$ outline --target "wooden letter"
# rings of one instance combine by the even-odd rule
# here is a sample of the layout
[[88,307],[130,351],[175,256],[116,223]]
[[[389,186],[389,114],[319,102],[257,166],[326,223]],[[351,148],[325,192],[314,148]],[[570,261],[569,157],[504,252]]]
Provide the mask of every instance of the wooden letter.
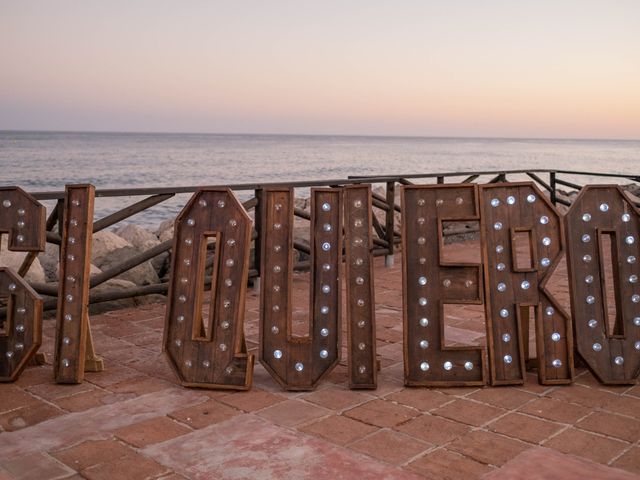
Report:
[[371,228],[372,222],[371,185],[354,185],[345,187],[345,226],[347,298],[348,366],[350,388],[376,388],[377,380],[375,309],[372,256],[371,251],[372,245]]
[[403,220],[402,225],[403,255],[404,356],[405,384],[409,386],[434,386],[483,385],[485,381],[485,350],[481,347],[445,347],[444,334],[444,304],[482,304],[482,278],[480,265],[446,263],[443,259],[442,225],[444,221],[459,221],[479,220],[477,185],[449,185],[444,186],[407,186],[402,189]]
[[[0,381],[4,382],[16,380],[30,359],[36,354],[42,339],[42,327],[41,322],[43,305],[41,297],[15,272],[8,268],[0,268]],[[45,208],[31,196],[18,187],[10,188],[0,188],[0,237],[4,234],[9,234],[8,247],[11,251],[37,252],[45,249]]]
[[[539,382],[545,384],[569,384],[573,378],[572,333],[570,318],[546,289],[546,284],[562,257],[564,240],[561,219],[553,206],[533,183],[516,183],[485,185],[481,186],[483,256],[485,273],[486,320],[492,385],[523,384],[526,372],[525,362],[528,350],[529,308],[534,307],[536,322],[536,339]],[[524,248],[517,252],[516,246],[521,238]]]
[[322,377],[331,371],[339,360],[340,310],[341,291],[339,270],[342,256],[341,238],[342,234],[341,189],[312,189],[310,248],[311,252],[310,315],[309,334],[304,337],[294,336],[292,328],[291,295],[293,252],[293,191],[289,189],[266,189],[263,196],[263,234],[261,260],[261,270],[263,277],[261,297],[260,348],[260,361],[274,378],[287,390],[309,390],[314,388]]
[[[599,381],[606,384],[634,384],[640,372],[640,213],[625,196],[624,192],[617,186],[588,186],[583,188],[565,218],[569,248],[568,261],[572,305],[577,351]],[[611,263],[610,275],[607,279],[606,261]]]
[[[176,219],[170,286],[164,336],[164,351],[183,386],[247,390],[251,386],[254,356],[246,353],[243,326],[251,231],[251,220],[229,189],[202,189],[194,195]],[[207,252],[211,245],[215,250],[212,265],[210,306],[208,320],[203,320],[202,313],[206,269],[212,263],[207,261]]]
[[54,375],[57,383],[81,383],[84,377],[85,367],[85,358],[88,327],[88,305],[91,251],[95,188],[90,185],[67,185],[65,198],[60,263],[58,303],[54,363]]

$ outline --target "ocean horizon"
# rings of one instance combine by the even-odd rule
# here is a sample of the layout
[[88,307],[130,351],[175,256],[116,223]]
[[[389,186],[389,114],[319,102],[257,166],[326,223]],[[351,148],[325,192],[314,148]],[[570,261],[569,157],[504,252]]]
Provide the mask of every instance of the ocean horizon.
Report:
[[[99,189],[116,188],[223,185],[333,179],[371,175],[403,175],[448,172],[536,169],[558,169],[638,175],[640,163],[640,140],[550,139],[460,137],[417,137],[337,135],[169,133],[5,131],[0,131],[0,167],[3,173],[2,186],[19,186],[30,192],[63,190],[66,184],[91,183]],[[177,213],[188,197],[179,196],[135,217],[134,222],[145,224],[155,224]],[[96,212],[101,216],[137,199],[98,199]],[[575,179],[586,183],[590,178]]]
[[218,132],[196,131],[129,131],[107,130],[78,130],[0,129],[0,134],[20,133],[63,134],[94,134],[117,135],[199,135],[222,136],[269,136],[292,137],[344,137],[414,139],[468,139],[495,140],[560,141],[627,142],[640,142],[640,138],[579,137],[556,137],[496,136],[425,135],[361,134],[337,133],[290,133],[268,132]]

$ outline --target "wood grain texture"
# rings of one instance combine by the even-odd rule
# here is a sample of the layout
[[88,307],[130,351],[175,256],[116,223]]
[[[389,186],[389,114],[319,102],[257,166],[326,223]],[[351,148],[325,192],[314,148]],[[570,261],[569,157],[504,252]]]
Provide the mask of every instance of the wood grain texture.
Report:
[[[577,352],[600,382],[607,384],[632,384],[637,382],[640,369],[640,212],[634,207],[620,187],[613,185],[591,185],[583,188],[565,218],[569,252],[568,257],[569,279]],[[605,287],[606,262],[611,266],[613,284],[608,291]],[[612,326],[609,322],[609,312],[615,309],[616,317]],[[610,249],[605,251],[604,235],[610,238]]]
[[485,384],[485,350],[481,347],[445,347],[445,332],[444,304],[481,304],[483,296],[481,265],[470,263],[448,263],[443,259],[443,221],[468,221],[479,220],[478,193],[476,185],[450,185],[406,186],[402,188],[403,282],[404,362],[405,384],[409,386],[436,386],[481,385]]
[[347,340],[349,384],[352,389],[375,389],[377,385],[376,336],[374,283],[372,227],[372,208],[371,185],[356,185],[344,187],[345,248],[345,270],[347,305]]
[[[570,318],[546,288],[546,284],[564,254],[564,234],[561,218],[553,206],[532,182],[481,185],[482,222],[481,226],[485,285],[485,299],[487,334],[492,385],[523,384],[526,372],[524,339],[528,330],[523,311],[533,306],[535,313],[539,383],[556,384],[570,383],[573,378],[573,338]],[[524,234],[526,241],[525,252],[517,252],[515,237]],[[526,265],[518,255],[529,257],[530,264]]]
[[[176,219],[171,276],[163,347],[170,364],[184,386],[195,387],[245,390],[250,388],[253,374],[254,355],[247,354],[243,328],[251,233],[251,221],[246,212],[229,189],[202,189],[193,196]],[[212,268],[208,318],[203,315],[205,276],[207,252],[215,254]],[[215,243],[214,250],[209,250],[208,246],[212,239]]]
[[88,308],[91,252],[95,188],[91,185],[67,185],[62,226],[62,236],[60,257],[58,301],[54,361],[54,378],[57,383],[81,383],[84,379],[87,338],[87,332],[89,327]]
[[313,390],[320,380],[333,369],[339,360],[341,292],[340,267],[342,256],[342,189],[316,188],[311,190],[311,229],[310,236],[311,266],[309,330],[306,336],[293,336],[291,307],[293,252],[293,189],[265,189],[262,195],[262,239],[261,266],[262,278],[260,334],[260,361],[281,386],[288,390]]
[[[35,355],[42,341],[42,326],[41,322],[43,306],[42,299],[17,273],[8,268],[0,268],[0,304],[6,304],[6,318],[0,318],[2,325],[0,336],[0,381],[6,382],[16,380],[24,368]],[[45,208],[30,195],[18,187],[0,188],[0,234],[8,234],[8,249],[12,251],[37,252],[45,249]]]

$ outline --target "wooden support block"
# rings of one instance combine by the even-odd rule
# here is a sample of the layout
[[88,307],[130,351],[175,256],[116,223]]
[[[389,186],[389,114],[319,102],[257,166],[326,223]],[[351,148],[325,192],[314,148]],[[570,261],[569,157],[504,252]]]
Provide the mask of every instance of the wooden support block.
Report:
[[564,251],[564,235],[561,218],[551,203],[532,182],[495,184],[481,186],[483,260],[484,264],[486,321],[492,385],[519,384],[524,382],[526,372],[525,337],[522,309],[534,308],[536,323],[536,342],[539,382],[545,384],[565,384],[573,381],[573,343],[570,317],[561,307],[546,288],[546,284],[562,258]]
[[402,223],[403,261],[404,376],[406,386],[438,386],[481,385],[485,384],[485,350],[481,347],[446,347],[444,335],[444,304],[481,304],[483,296],[481,265],[448,263],[443,259],[443,221],[479,221],[478,192],[476,184],[452,185],[406,186],[402,188],[403,219]]
[[266,189],[262,197],[262,271],[260,340],[260,361],[274,378],[287,390],[310,390],[315,388],[322,377],[329,373],[339,361],[341,288],[339,271],[342,257],[342,238],[341,189],[319,188],[312,189],[310,246],[311,252],[311,280],[309,333],[305,336],[294,336],[292,326],[291,295],[293,256],[293,189]]
[[54,362],[53,366],[55,381],[59,383],[81,383],[84,378],[87,342],[90,342],[88,334],[89,329],[88,310],[91,250],[93,223],[95,189],[92,185],[67,185],[66,189],[62,223],[62,231],[60,257],[58,301]]
[[355,185],[344,188],[345,230],[345,250],[347,309],[347,337],[349,384],[351,389],[364,388],[374,389],[377,385],[375,307],[373,257],[371,253],[372,247],[372,226],[371,185]]
[[38,366],[45,365],[46,363],[46,355],[42,352],[36,352],[36,353],[28,363],[28,366]]
[[632,384],[637,382],[640,371],[640,212],[629,200],[621,187],[610,185],[592,185],[582,189],[565,218],[569,249],[568,262],[570,287],[577,352],[599,381],[606,384]]
[[[4,318],[0,318],[0,382],[15,381],[27,364],[34,358],[42,340],[42,317],[43,305],[42,298],[15,272],[8,268],[0,268],[0,303],[3,307]],[[45,208],[31,196],[18,187],[0,188],[0,234],[8,234],[8,248],[12,251],[37,252],[45,249]]]
[[[195,387],[246,390],[250,388],[253,374],[254,356],[246,353],[243,329],[251,234],[251,219],[229,189],[202,189],[192,197],[176,220],[169,294],[163,344],[165,354],[183,386]],[[208,319],[203,314],[207,253],[213,254],[210,298]]]
[[96,355],[94,348],[91,327],[88,320],[86,341],[85,356],[85,372],[100,372],[105,370],[104,363],[102,358]]

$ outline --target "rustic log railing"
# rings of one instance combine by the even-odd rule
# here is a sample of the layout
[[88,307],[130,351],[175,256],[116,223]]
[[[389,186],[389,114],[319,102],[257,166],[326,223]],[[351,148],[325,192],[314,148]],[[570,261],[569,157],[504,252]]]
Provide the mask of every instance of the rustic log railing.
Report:
[[[373,256],[387,256],[387,264],[391,264],[396,246],[401,242],[400,226],[394,214],[402,212],[396,198],[397,186],[427,183],[492,183],[525,179],[532,180],[546,192],[554,205],[571,206],[571,198],[561,194],[559,187],[567,187],[577,191],[584,187],[574,179],[582,177],[598,178],[600,183],[621,182],[640,183],[640,175],[564,170],[535,169],[531,170],[504,170],[351,177],[342,179],[255,184],[242,184],[206,187],[224,187],[251,197],[242,204],[248,212],[253,211],[255,220],[252,241],[255,254],[250,266],[249,277],[255,279],[260,277],[260,245],[263,230],[260,220],[262,190],[273,187],[300,189],[354,185],[365,183],[384,186],[384,194],[374,191],[372,201],[373,239]],[[96,199],[111,197],[145,197],[121,209],[93,222],[93,233],[99,232],[174,197],[178,194],[193,194],[203,186],[183,186],[179,187],[113,189],[95,190]],[[159,255],[172,249],[172,241],[169,240],[131,257],[117,265],[111,267],[92,277],[90,283],[91,289]],[[124,290],[89,291],[89,304],[154,294],[166,294],[169,287],[168,276],[164,276],[158,284],[146,285]],[[60,235],[65,197],[65,191],[51,192],[30,192],[34,198],[40,201],[56,201],[46,221],[46,238],[49,243],[60,245]],[[58,285],[54,283],[31,283],[32,287],[39,293],[46,296],[44,310],[54,310],[57,304]],[[36,252],[31,252],[25,258],[18,272],[23,277],[37,256]],[[295,218],[310,221],[310,213],[296,207],[294,211]],[[298,252],[309,255],[309,248],[304,242],[294,241],[294,247]],[[294,269],[298,271],[308,269],[309,262],[303,259],[296,262]],[[450,230],[449,234],[468,233],[458,230]],[[210,277],[204,283],[210,282]]]

